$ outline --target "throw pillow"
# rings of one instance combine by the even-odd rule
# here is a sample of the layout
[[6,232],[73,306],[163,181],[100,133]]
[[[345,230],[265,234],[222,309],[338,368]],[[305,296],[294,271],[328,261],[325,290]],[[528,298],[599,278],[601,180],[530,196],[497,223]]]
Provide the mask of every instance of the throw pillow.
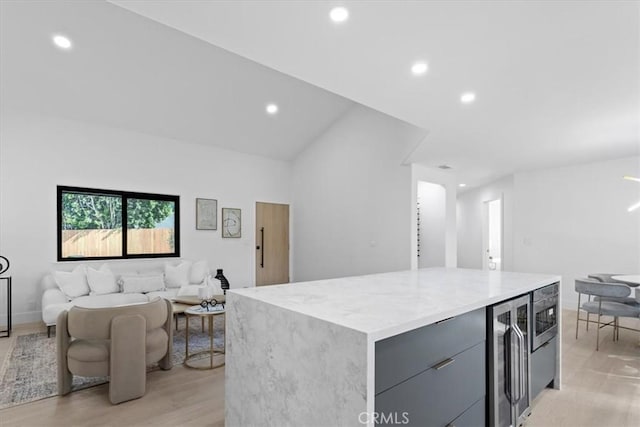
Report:
[[186,285],[179,288],[176,296],[198,296],[198,290],[203,287],[200,285]]
[[209,272],[208,265],[206,260],[202,260],[194,263],[191,267],[190,274],[189,283],[194,284],[200,284],[204,282],[206,276]]
[[115,276],[107,264],[103,264],[98,270],[90,267],[87,268],[87,273],[88,283],[91,291],[89,295],[100,295],[105,294],[118,293],[120,290],[116,280]]
[[120,283],[123,293],[144,293],[156,291],[165,291],[165,285],[161,275],[156,275],[154,276],[121,276]]
[[53,276],[57,285],[69,300],[85,295],[89,295],[90,289],[87,282],[86,271],[86,266],[82,264],[77,266],[72,272],[54,271]]
[[165,281],[168,288],[178,288],[189,284],[189,276],[191,268],[191,262],[187,261],[184,261],[177,266],[173,266],[169,264],[170,263],[165,264]]

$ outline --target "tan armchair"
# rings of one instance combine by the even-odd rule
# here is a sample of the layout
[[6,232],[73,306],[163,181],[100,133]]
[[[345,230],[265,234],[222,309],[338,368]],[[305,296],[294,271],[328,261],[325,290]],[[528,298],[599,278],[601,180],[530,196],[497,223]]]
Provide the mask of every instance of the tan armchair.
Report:
[[172,307],[170,302],[164,299],[158,298],[147,303],[105,308],[89,308],[73,307],[68,311],[61,312],[57,320],[57,335],[58,389],[59,396],[70,393],[73,375],[86,376],[110,376],[109,395],[111,403],[115,404],[141,397],[145,394],[146,378],[146,366],[158,362],[161,369],[167,370],[172,368]]

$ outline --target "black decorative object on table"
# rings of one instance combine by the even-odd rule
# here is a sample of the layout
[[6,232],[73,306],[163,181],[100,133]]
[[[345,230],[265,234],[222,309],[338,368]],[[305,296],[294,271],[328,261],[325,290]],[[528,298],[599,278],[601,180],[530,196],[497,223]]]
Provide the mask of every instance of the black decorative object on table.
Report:
[[229,282],[223,274],[223,269],[217,269],[217,273],[215,277],[217,279],[221,282],[221,287],[223,290],[223,292],[226,296],[226,292],[230,287]]
[[[9,337],[11,332],[11,294],[11,284],[12,279],[10,275],[6,277],[0,277],[0,281],[5,281],[7,286],[7,326],[6,330],[0,330],[0,337]],[[9,268],[10,264],[8,259],[0,255],[0,275],[6,272]]]
[[209,311],[209,307],[214,308],[219,305],[224,309],[224,302],[219,302],[214,298],[210,298],[212,299],[203,299],[200,305],[204,310]]

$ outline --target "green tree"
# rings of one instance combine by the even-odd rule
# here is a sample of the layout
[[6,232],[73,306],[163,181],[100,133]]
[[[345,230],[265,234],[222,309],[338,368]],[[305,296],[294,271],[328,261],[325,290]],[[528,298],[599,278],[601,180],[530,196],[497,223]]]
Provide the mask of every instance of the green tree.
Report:
[[70,230],[77,229],[114,229],[122,227],[122,200],[119,196],[90,195],[74,193],[63,193],[62,198],[62,228]]
[[155,228],[157,224],[164,220],[174,213],[174,203],[169,201],[164,201],[144,199],[127,199],[128,222],[127,222],[128,228]]
[[[73,193],[62,193],[62,228],[67,230],[80,229],[113,229],[122,228],[122,200],[121,196],[97,195],[92,195]],[[140,199],[128,199],[127,208],[128,228],[153,228],[174,213],[174,202]]]

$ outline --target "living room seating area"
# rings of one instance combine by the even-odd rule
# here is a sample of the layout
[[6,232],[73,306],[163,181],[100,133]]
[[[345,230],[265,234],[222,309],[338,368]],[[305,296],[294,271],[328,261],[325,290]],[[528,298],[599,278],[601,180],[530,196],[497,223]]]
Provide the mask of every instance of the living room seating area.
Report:
[[[42,319],[50,336],[51,329],[55,326],[60,313],[75,306],[90,308],[110,307],[127,304],[145,303],[157,297],[169,299],[185,295],[197,295],[197,290],[203,283],[210,270],[206,261],[182,260],[161,261],[149,260],[97,262],[69,266],[63,263],[57,265],[55,270],[44,276],[41,283],[43,288],[42,301]],[[223,294],[222,289],[217,289],[215,294]],[[70,271],[63,271],[71,267],[75,267]]]

